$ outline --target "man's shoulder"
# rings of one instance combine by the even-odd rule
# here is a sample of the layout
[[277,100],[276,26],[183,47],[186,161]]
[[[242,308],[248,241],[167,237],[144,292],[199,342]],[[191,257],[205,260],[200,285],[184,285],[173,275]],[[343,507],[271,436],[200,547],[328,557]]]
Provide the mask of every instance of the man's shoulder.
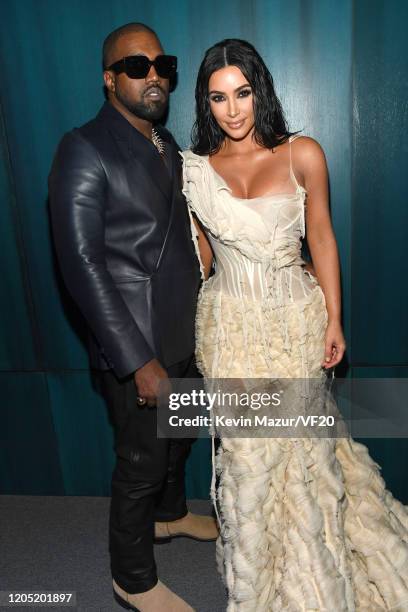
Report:
[[71,133],[76,135],[88,141],[93,144],[97,144],[106,137],[109,133],[104,123],[100,118],[100,112],[98,115],[90,120],[79,127],[73,129]]
[[97,134],[98,131],[100,131],[101,126],[97,116],[78,127],[73,128],[72,132],[76,132],[83,137],[91,137]]
[[59,149],[70,150],[86,149],[90,152],[92,150],[96,152],[100,150],[106,140],[110,138],[109,132],[99,118],[99,113],[98,115],[85,123],[79,127],[75,127],[65,133],[62,137],[59,144]]

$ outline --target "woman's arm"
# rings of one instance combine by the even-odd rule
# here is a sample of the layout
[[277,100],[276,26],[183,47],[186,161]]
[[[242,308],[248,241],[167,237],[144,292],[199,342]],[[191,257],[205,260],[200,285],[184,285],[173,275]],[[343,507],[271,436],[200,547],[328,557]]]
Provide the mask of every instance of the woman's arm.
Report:
[[203,229],[195,216],[193,214],[193,221],[196,228],[198,234],[197,238],[198,246],[200,254],[200,258],[204,269],[205,280],[207,280],[209,276],[211,270],[213,259],[213,253],[212,249]]
[[345,342],[341,326],[341,303],[340,270],[338,251],[330,217],[329,204],[328,176],[326,160],[323,150],[315,140],[307,137],[303,137],[295,140],[292,146],[292,157],[294,161],[294,168],[302,175],[307,193],[306,217],[307,241],[318,281],[324,293],[328,315],[328,324],[326,332],[324,367],[329,368],[338,364],[342,359],[345,349]]

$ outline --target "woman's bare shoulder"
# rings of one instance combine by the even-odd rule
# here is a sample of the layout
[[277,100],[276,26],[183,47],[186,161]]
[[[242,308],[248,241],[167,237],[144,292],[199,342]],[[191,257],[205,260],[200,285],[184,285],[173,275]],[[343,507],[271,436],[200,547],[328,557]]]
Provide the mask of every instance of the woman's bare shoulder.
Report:
[[292,142],[292,148],[300,153],[310,154],[313,155],[324,153],[322,147],[319,142],[315,139],[309,136],[301,135],[297,135]]
[[322,147],[317,140],[311,137],[300,135],[292,141],[292,156],[295,162],[300,168],[304,170],[309,166],[326,165],[326,159],[324,151]]

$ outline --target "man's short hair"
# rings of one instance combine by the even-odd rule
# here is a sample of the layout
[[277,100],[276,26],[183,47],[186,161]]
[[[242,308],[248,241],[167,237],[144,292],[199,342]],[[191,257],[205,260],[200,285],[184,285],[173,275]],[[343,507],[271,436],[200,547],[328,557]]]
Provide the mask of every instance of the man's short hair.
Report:
[[103,43],[103,59],[102,57],[103,70],[106,70],[111,63],[112,55],[115,46],[118,40],[124,35],[129,33],[148,32],[154,35],[158,39],[156,32],[151,28],[143,23],[135,22],[131,22],[120,27],[111,32],[105,39]]

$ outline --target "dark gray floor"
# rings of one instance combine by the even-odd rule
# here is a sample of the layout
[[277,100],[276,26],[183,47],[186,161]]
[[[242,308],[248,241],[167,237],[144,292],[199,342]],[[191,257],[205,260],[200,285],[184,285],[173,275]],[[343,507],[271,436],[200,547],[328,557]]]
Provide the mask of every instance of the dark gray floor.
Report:
[[[0,607],[0,609],[27,612],[31,610],[68,610],[115,612],[123,609],[114,602],[112,595],[107,538],[109,498],[79,497],[0,496],[0,591],[76,591],[77,607]],[[223,612],[226,608],[225,591],[215,567],[215,543],[198,543],[182,537],[169,543],[155,546],[155,552],[161,580],[183,597],[199,612]],[[190,510],[210,515],[210,503],[202,501],[190,501]]]

